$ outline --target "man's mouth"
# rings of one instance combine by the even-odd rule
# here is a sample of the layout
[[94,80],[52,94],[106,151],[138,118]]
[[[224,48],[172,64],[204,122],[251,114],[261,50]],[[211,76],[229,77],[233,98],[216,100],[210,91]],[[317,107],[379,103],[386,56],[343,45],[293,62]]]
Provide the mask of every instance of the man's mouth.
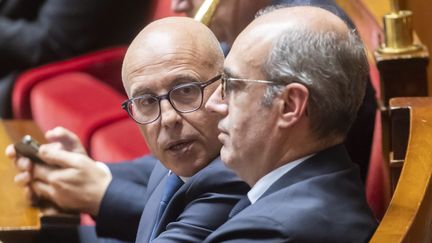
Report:
[[194,141],[189,139],[187,140],[180,140],[173,142],[169,143],[166,147],[166,150],[170,151],[175,152],[181,151],[187,149],[193,142]]
[[221,134],[228,134],[227,130],[222,127],[221,123],[220,121],[218,125],[218,129],[220,133]]

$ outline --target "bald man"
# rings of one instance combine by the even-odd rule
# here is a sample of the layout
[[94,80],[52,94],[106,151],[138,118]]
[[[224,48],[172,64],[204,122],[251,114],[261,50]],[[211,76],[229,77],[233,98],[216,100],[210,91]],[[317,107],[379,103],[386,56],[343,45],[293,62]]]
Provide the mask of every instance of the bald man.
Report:
[[204,242],[367,242],[378,224],[368,206],[358,168],[350,159],[343,142],[364,96],[368,66],[363,46],[358,36],[350,30],[338,17],[323,9],[312,7],[294,7],[275,10],[256,19],[238,36],[225,62],[221,88],[212,95],[205,107],[224,117],[219,123],[219,139],[222,143],[221,157],[225,164],[251,186],[251,190],[233,209],[227,222],[209,236]]
[[[49,164],[60,167],[55,169],[34,163],[32,188],[38,196],[52,200],[61,207],[79,210],[97,216],[97,236],[110,237],[130,241],[136,238],[136,242],[201,242],[214,230],[227,220],[229,211],[247,191],[249,187],[224,166],[218,157],[221,145],[217,138],[217,124],[219,116],[204,109],[203,105],[216,88],[222,71],[224,57],[218,41],[207,27],[189,18],[168,18],[154,22],[141,31],[127,50],[122,69],[123,84],[129,99],[123,103],[123,107],[138,125],[152,153],[158,161],[151,157],[140,159],[132,163],[111,165],[109,175],[93,161],[82,153],[77,153],[80,147],[75,135],[61,128],[48,132],[46,137],[52,141],[62,142],[63,147],[53,144],[43,145],[40,149],[39,156]],[[74,144],[75,153],[63,150],[69,144]],[[9,156],[14,157],[13,147],[9,147]],[[91,241],[91,235],[83,234],[87,239],[82,241]],[[20,158],[18,164],[27,163]]]

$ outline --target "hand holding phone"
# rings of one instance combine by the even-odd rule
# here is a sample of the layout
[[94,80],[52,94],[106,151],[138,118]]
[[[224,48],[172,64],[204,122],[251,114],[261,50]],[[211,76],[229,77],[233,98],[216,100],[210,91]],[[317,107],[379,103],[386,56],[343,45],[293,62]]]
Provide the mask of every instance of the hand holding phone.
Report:
[[20,141],[14,144],[15,150],[18,156],[26,157],[30,159],[32,162],[37,163],[46,163],[41,159],[39,158],[37,154],[39,149],[40,144],[34,139],[29,135],[25,135]]

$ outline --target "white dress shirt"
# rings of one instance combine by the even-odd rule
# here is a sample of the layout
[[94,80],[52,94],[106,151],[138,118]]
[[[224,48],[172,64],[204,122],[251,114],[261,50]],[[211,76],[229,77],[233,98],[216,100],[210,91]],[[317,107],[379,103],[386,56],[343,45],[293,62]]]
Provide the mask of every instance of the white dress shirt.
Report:
[[254,204],[269,188],[272,184],[273,184],[280,178],[289,171],[298,165],[302,162],[316,154],[312,154],[288,163],[272,171],[261,178],[260,178],[247,194],[249,200],[250,200],[251,204]]

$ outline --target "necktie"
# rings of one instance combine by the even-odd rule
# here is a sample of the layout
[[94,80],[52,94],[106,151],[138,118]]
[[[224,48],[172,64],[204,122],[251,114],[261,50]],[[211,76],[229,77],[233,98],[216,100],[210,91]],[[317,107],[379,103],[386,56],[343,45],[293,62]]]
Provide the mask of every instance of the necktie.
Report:
[[178,176],[173,173],[171,173],[168,177],[168,178],[165,185],[164,192],[163,192],[159,206],[155,223],[153,227],[152,234],[150,240],[152,240],[157,237],[156,236],[156,229],[157,229],[160,222],[162,216],[169,202],[175,193],[184,183]]
[[234,206],[229,215],[229,218],[231,218],[233,217],[241,211],[250,205],[251,205],[251,203],[247,196],[245,196]]

